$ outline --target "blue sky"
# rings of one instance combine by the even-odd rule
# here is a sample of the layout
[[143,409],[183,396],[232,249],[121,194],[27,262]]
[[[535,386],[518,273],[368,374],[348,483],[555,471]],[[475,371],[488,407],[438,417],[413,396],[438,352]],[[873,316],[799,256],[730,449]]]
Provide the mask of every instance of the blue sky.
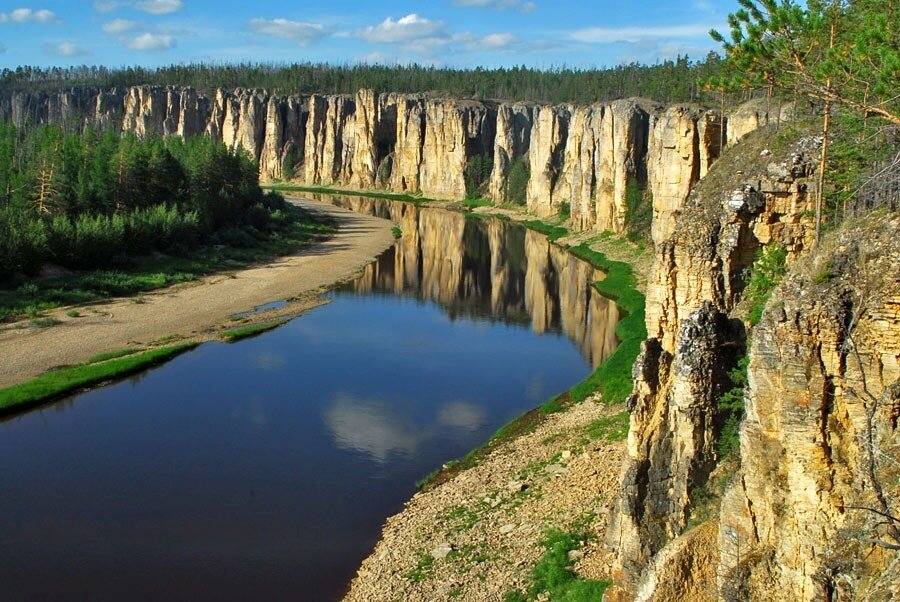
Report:
[[565,65],[577,67],[606,66],[634,60],[650,62],[686,53],[697,59],[716,46],[706,33],[710,27],[722,28],[727,14],[737,8],[737,0],[648,0],[627,3],[610,0],[358,0],[324,1],[280,0],[276,2],[237,0],[36,0],[0,0],[0,66],[98,64],[110,66],[135,65],[151,66],[196,61],[251,62],[417,63],[459,67],[527,65],[541,67]]

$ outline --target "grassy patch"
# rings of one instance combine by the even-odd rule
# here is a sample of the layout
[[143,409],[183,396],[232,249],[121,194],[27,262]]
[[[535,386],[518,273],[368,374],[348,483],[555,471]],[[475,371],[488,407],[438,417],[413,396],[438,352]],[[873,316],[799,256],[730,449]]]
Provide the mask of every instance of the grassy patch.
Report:
[[247,238],[252,246],[211,246],[201,252],[182,257],[157,255],[134,260],[131,265],[115,269],[76,273],[56,278],[31,282],[14,289],[0,287],[0,322],[19,319],[25,316],[38,317],[42,312],[63,306],[95,302],[114,297],[131,296],[180,283],[191,282],[202,276],[242,267],[292,253],[315,236],[333,232],[334,228],[301,208],[288,205],[284,212],[285,217],[272,232]]
[[414,582],[421,582],[426,580],[431,575],[433,567],[434,559],[432,555],[425,552],[420,552],[416,567],[406,573],[407,578]]
[[43,317],[39,318],[31,319],[31,324],[36,327],[41,328],[47,328],[61,324],[61,320],[54,317]]
[[0,414],[6,414],[25,409],[51,400],[80,389],[96,385],[105,381],[135,373],[168,360],[198,345],[192,342],[173,346],[150,350],[120,358],[96,363],[90,363],[64,368],[49,372],[28,382],[0,390]]
[[568,230],[562,226],[549,224],[539,220],[528,220],[520,222],[525,226],[546,236],[549,241],[553,242],[570,234]]
[[471,210],[480,207],[488,206],[492,206],[493,202],[489,199],[485,198],[467,198],[462,202]]
[[80,312],[77,310],[73,309],[66,311],[66,315],[71,318],[77,318],[81,316]]
[[401,229],[397,226],[392,226],[391,230],[393,238],[395,239],[399,239],[402,237],[402,233]]
[[230,343],[249,338],[274,329],[285,323],[285,320],[276,320],[278,321],[258,323],[224,331],[220,336],[225,341]]
[[610,584],[608,581],[598,581],[581,579],[571,570],[571,563],[568,557],[569,552],[578,549],[586,538],[585,533],[577,531],[573,532],[566,532],[554,529],[550,531],[541,543],[546,550],[532,570],[532,584],[526,592],[516,591],[509,592],[504,599],[508,601],[519,601],[534,600],[546,592],[552,601],[583,602],[600,600]]
[[621,441],[627,438],[629,427],[629,422],[630,414],[626,410],[615,415],[596,419],[587,427],[587,434],[590,439],[601,439],[605,441],[612,442]]
[[92,364],[99,363],[132,355],[133,355],[143,350],[139,349],[124,349],[95,355],[88,359],[87,363]]

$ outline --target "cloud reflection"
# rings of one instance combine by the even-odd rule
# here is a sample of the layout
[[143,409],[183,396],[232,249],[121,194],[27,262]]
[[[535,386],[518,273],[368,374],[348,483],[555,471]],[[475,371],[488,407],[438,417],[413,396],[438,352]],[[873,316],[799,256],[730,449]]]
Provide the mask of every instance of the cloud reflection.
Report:
[[334,403],[323,411],[323,420],[332,432],[337,447],[367,454],[378,463],[384,464],[390,455],[397,453],[408,455],[413,453],[430,435],[414,424],[396,416],[394,411],[385,403],[379,400],[359,399],[349,394],[339,393],[335,398]]
[[439,410],[438,420],[442,425],[472,432],[476,431],[482,427],[486,422],[487,417],[484,409],[478,405],[468,402],[459,401],[445,404]]

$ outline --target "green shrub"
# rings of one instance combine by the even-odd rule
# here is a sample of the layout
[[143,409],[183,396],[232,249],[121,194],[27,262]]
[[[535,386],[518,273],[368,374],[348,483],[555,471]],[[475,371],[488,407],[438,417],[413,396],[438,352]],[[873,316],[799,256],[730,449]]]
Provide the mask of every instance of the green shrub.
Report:
[[755,325],[759,323],[764,308],[774,289],[782,280],[786,272],[786,264],[787,252],[785,248],[773,243],[765,247],[758,252],[755,261],[751,267],[750,274],[745,294],[749,302],[748,319],[751,325]]
[[546,591],[550,600],[568,602],[593,602],[601,599],[611,582],[581,579],[571,571],[571,562],[568,556],[571,551],[578,549],[587,538],[587,534],[580,532],[564,532],[553,528],[540,544],[547,549],[532,570],[532,583],[526,594],[515,591],[509,592],[504,599],[509,601],[534,600]]
[[720,416],[724,421],[719,437],[718,443],[719,459],[725,459],[739,448],[739,428],[744,412],[744,392],[747,382],[747,376],[749,361],[749,354],[740,359],[736,367],[729,371],[728,375],[733,386],[721,395],[718,402],[718,409]]

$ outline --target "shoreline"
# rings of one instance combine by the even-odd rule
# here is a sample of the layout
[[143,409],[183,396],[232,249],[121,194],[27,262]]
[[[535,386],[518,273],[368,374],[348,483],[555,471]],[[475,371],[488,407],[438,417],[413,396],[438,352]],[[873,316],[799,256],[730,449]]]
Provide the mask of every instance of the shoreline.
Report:
[[217,339],[220,332],[249,322],[238,323],[231,319],[234,315],[277,300],[288,301],[283,308],[250,316],[250,322],[293,317],[327,302],[320,296],[334,286],[355,276],[361,269],[394,243],[390,221],[358,214],[326,203],[294,197],[290,201],[302,207],[333,219],[337,225],[337,232],[326,240],[313,243],[292,255],[233,273],[211,275],[194,282],[169,287],[141,295],[139,304],[134,298],[121,298],[77,307],[84,315],[74,318],[66,315],[71,306],[51,310],[47,315],[61,322],[49,328],[8,329],[0,333],[0,353],[4,358],[0,371],[0,389],[20,384],[59,367],[83,364],[95,355],[180,341],[205,341]]

